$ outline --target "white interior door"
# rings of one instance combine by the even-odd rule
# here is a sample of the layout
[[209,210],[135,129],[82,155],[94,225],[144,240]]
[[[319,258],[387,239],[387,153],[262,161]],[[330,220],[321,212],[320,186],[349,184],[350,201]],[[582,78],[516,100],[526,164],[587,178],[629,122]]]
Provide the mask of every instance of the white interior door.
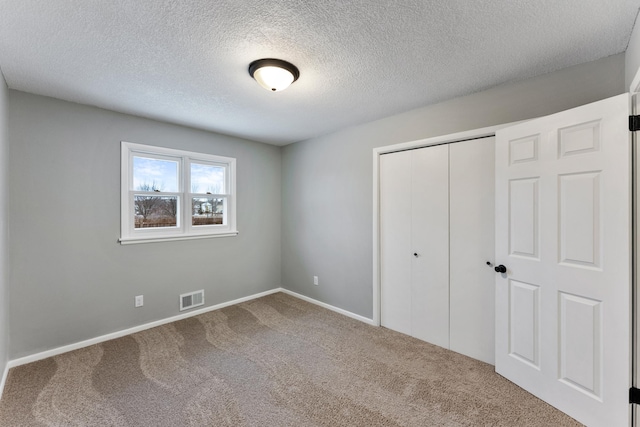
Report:
[[628,390],[630,383],[630,298],[631,214],[630,169],[631,161],[628,126],[629,98],[626,94],[500,130],[496,135],[496,262],[507,266],[506,274],[496,275],[496,371],[512,381],[588,426],[629,426]]

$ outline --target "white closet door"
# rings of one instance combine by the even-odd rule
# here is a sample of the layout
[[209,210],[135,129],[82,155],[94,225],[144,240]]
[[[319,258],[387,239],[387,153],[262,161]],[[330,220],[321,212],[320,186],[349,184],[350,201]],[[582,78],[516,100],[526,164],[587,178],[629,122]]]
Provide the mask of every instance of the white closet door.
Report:
[[380,267],[381,287],[380,291],[381,303],[381,326],[411,335],[411,272],[413,259],[411,253],[411,151],[404,151],[380,156],[380,255],[381,263]]
[[449,240],[448,231],[449,222],[448,203],[448,146],[444,145],[383,155],[380,159],[380,200],[381,306],[381,325],[446,348],[449,346]]
[[412,204],[411,208],[412,252],[408,256],[413,256],[412,281],[412,297],[411,305],[413,337],[447,348],[449,347],[449,187],[448,183],[449,145],[441,145],[412,151]]
[[450,145],[450,337],[450,349],[494,365],[495,272],[492,267],[485,265],[487,261],[493,262],[495,256],[494,215],[494,192],[495,137],[454,143]]

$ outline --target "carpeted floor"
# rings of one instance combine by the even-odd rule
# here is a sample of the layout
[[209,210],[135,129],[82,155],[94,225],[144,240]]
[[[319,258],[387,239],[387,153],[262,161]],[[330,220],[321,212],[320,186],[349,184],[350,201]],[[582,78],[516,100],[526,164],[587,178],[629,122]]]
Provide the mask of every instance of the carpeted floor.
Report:
[[386,329],[373,327],[286,295],[279,293],[12,369],[0,405],[0,426],[368,426],[576,426],[580,424],[494,373],[492,366]]

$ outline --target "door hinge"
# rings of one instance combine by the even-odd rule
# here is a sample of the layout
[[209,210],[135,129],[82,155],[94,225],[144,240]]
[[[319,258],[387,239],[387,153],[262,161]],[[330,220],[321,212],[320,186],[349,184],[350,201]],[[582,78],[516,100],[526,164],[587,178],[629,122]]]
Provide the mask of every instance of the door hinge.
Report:
[[632,404],[640,404],[640,389],[633,387],[632,386],[629,390],[629,403]]
[[632,115],[630,116],[629,117],[629,129],[631,132],[638,131],[640,130],[640,115]]

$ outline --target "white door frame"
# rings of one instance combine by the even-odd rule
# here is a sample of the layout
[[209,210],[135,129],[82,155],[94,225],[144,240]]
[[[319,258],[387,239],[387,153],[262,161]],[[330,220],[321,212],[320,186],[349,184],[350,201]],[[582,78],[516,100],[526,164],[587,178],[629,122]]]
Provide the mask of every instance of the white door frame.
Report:
[[396,152],[426,147],[494,136],[497,130],[514,125],[521,122],[513,122],[509,123],[445,135],[397,144],[374,148],[373,151],[373,317],[372,321],[374,325],[381,326],[380,305],[380,248],[379,244],[380,240],[379,183],[380,179],[379,168],[380,155]]
[[[639,141],[638,132],[631,132],[631,154],[632,158],[631,175],[632,183],[631,187],[632,195],[631,205],[632,209],[632,221],[631,228],[632,232],[631,289],[631,340],[630,344],[631,352],[631,387],[640,388],[640,377],[639,373],[640,363],[640,292],[639,288],[640,264],[640,175],[638,168],[640,164],[640,150],[635,146]],[[640,84],[640,68],[631,84],[631,100],[630,113],[637,116],[640,112],[638,107]],[[640,425],[640,405],[631,404],[631,426],[635,427]]]

